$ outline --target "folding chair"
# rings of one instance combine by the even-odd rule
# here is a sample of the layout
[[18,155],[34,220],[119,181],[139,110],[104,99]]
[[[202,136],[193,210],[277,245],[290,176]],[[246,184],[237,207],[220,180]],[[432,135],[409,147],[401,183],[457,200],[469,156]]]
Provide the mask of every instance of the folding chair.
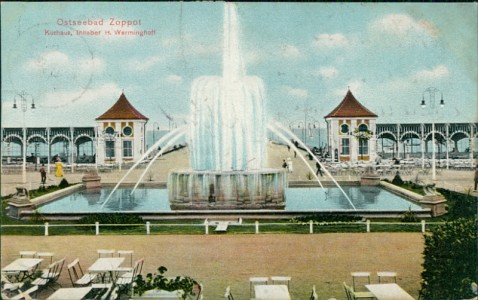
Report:
[[51,288],[52,290],[56,290],[51,286],[56,285],[61,286],[58,282],[58,280],[61,274],[65,260],[65,258],[63,258],[51,264],[50,265],[48,269],[43,270],[43,272],[40,277],[35,279],[32,283],[34,285],[43,286],[41,287],[47,286]]
[[229,285],[226,289],[224,297],[225,297],[225,300],[234,300],[234,298],[230,290],[230,286]]
[[84,273],[82,269],[78,258],[76,258],[72,263],[68,264],[68,271],[70,279],[72,283],[73,287],[77,287],[86,286],[88,285],[96,278],[97,274],[85,273]]
[[317,286],[313,285],[312,290],[311,297],[310,295],[310,300],[318,300],[318,296],[316,291],[316,287]]

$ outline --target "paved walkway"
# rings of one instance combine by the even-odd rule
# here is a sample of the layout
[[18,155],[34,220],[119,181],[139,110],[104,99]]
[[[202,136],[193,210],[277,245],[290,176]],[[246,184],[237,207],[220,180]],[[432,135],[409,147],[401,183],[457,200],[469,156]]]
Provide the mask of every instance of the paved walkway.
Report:
[[[167,154],[155,161],[150,171],[148,171],[142,181],[162,182],[166,182],[168,173],[174,169],[190,169],[188,153],[186,148]],[[294,172],[288,174],[289,181],[304,180],[308,180],[307,175],[310,171],[299,156],[295,157],[292,150],[288,151],[286,147],[280,145],[268,144],[268,167],[275,168],[282,168],[282,161],[290,157],[293,164]],[[473,190],[473,170],[455,170],[437,169],[436,186],[445,188],[456,191],[463,192],[469,189]],[[1,195],[3,196],[11,194],[15,192],[15,187],[21,185],[22,179],[21,174],[1,174]],[[127,173],[126,169],[121,170],[116,169],[105,172],[101,172],[100,175],[103,183],[110,183],[115,184]],[[40,172],[27,172],[27,182],[26,187],[30,189],[37,189],[40,184]],[[65,168],[65,178],[71,183],[81,182],[81,179],[86,171],[78,171],[73,173],[67,168]],[[144,169],[146,164],[142,164],[140,169],[135,170],[126,178],[124,182],[131,183],[135,183],[140,176]],[[60,183],[61,179],[54,176],[54,167],[52,167],[52,172],[47,175],[47,185]],[[360,179],[356,176],[337,176],[335,179],[339,181],[356,181]],[[419,180],[426,182],[432,183],[431,174],[425,175],[419,174]],[[402,176],[406,180],[416,180],[417,170],[411,174]],[[306,161],[315,172],[315,162],[307,160]],[[332,181],[324,175],[321,180],[328,181]],[[472,191],[472,195],[478,195],[478,193]],[[388,176],[390,180],[394,176]]]

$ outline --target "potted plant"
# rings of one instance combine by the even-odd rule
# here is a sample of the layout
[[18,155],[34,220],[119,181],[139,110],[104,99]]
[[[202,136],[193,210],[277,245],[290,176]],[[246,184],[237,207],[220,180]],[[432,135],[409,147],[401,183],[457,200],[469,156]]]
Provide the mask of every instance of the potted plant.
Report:
[[141,296],[147,291],[155,290],[176,291],[180,291],[181,297],[184,300],[188,299],[188,297],[195,296],[195,287],[199,286],[197,281],[188,276],[178,276],[174,278],[168,278],[164,275],[167,271],[167,267],[161,266],[157,269],[158,273],[149,273],[145,276],[137,275],[134,281],[133,291],[134,299],[142,299]]

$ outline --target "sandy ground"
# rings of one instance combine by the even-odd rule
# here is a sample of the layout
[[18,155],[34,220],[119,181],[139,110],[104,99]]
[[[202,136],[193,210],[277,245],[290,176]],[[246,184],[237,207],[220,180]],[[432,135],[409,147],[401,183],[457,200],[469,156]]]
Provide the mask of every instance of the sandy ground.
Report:
[[[187,236],[165,235],[137,236],[56,236],[43,237],[35,236],[2,236],[2,267],[16,258],[20,250],[51,251],[55,253],[54,260],[65,256],[67,263],[79,256],[82,267],[86,268],[97,259],[96,249],[131,249],[135,251],[134,259],[145,257],[143,273],[153,272],[160,266],[166,266],[170,275],[189,275],[204,284],[204,299],[223,299],[225,287],[230,286],[236,300],[249,299],[249,276],[291,276],[290,289],[292,299],[309,299],[312,285],[316,285],[320,300],[334,297],[339,300],[346,299],[342,286],[343,281],[352,283],[350,271],[372,271],[372,282],[377,282],[376,271],[398,271],[397,283],[414,297],[418,297],[422,267],[423,236],[418,233],[358,233],[356,234],[316,234],[292,235],[286,234],[232,235],[197,235]],[[71,285],[65,265],[59,282],[67,288]],[[37,296],[44,300],[52,291],[46,290]]]

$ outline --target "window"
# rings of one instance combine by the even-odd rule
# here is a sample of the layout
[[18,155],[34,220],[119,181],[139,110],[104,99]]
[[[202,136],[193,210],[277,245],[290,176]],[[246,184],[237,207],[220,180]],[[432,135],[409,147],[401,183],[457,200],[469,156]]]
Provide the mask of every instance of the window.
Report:
[[365,124],[361,124],[360,126],[359,124],[358,130],[361,132],[367,132],[368,130],[368,126]]
[[368,155],[368,140],[363,139],[359,139],[359,154],[362,155]]
[[109,160],[110,159],[115,157],[115,142],[113,141],[105,141],[105,146],[106,156]]
[[123,128],[123,134],[126,136],[131,136],[132,134],[132,128],[129,126],[127,126]]
[[106,134],[113,135],[115,133],[114,129],[110,126],[111,127],[107,127],[105,131]]
[[132,141],[123,141],[123,157],[131,157],[133,156],[132,145]]
[[350,147],[349,142],[350,142],[348,138],[344,138],[342,139],[341,148],[341,155],[349,155],[350,153]]
[[341,133],[343,134],[347,134],[349,132],[349,128],[348,124],[342,124],[341,127]]

